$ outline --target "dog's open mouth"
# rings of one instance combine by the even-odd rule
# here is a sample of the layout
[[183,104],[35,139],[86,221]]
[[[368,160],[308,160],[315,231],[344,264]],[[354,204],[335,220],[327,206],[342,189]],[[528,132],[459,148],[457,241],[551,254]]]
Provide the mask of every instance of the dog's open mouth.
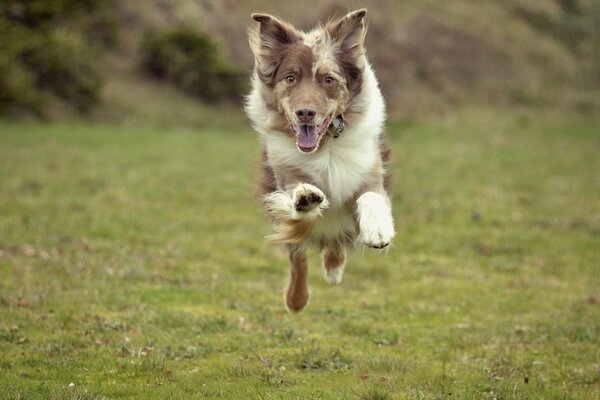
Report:
[[301,152],[308,153],[315,152],[318,148],[322,138],[329,128],[331,121],[331,116],[327,116],[321,125],[301,124],[291,124],[291,129],[295,136],[295,140],[298,148]]

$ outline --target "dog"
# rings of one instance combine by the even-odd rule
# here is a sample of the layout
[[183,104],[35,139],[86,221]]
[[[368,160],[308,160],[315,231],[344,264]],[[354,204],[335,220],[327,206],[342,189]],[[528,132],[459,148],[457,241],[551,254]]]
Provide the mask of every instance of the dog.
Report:
[[285,294],[285,303],[288,311],[301,311],[309,300],[306,247],[315,243],[322,249],[325,278],[333,285],[341,282],[347,257],[346,247],[362,243],[371,248],[381,249],[389,245],[395,235],[390,199],[388,193],[389,175],[387,171],[389,156],[383,129],[386,114],[384,100],[372,68],[367,59],[364,41],[367,30],[367,9],[360,9],[321,25],[308,32],[302,32],[283,20],[268,14],[252,14],[253,24],[249,30],[249,42],[255,61],[251,82],[251,91],[246,100],[246,112],[261,140],[263,180],[261,186],[264,209],[273,222],[274,233],[267,239],[287,245],[291,267],[291,275]]

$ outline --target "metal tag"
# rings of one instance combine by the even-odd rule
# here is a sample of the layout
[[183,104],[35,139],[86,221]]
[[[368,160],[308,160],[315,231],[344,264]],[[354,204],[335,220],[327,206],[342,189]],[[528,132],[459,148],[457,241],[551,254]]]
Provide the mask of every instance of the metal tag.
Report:
[[338,138],[341,133],[342,133],[345,127],[344,121],[342,115],[340,115],[333,119],[334,134],[334,138]]

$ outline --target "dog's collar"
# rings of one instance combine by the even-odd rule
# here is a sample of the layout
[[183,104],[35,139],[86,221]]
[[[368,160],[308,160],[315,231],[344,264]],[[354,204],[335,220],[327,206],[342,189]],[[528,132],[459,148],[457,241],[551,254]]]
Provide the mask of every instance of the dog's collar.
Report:
[[328,129],[328,134],[334,138],[338,138],[345,128],[345,122],[344,124],[343,114],[340,114],[333,119],[331,124]]

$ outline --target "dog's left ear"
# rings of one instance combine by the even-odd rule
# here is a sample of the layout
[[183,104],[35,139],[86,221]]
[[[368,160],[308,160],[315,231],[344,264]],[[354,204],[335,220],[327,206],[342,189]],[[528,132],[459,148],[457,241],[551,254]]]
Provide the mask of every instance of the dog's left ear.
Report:
[[327,24],[326,29],[331,38],[340,45],[340,52],[351,55],[357,58],[365,53],[364,42],[367,30],[367,24],[366,20],[367,14],[367,9],[360,9],[350,13],[343,17]]

